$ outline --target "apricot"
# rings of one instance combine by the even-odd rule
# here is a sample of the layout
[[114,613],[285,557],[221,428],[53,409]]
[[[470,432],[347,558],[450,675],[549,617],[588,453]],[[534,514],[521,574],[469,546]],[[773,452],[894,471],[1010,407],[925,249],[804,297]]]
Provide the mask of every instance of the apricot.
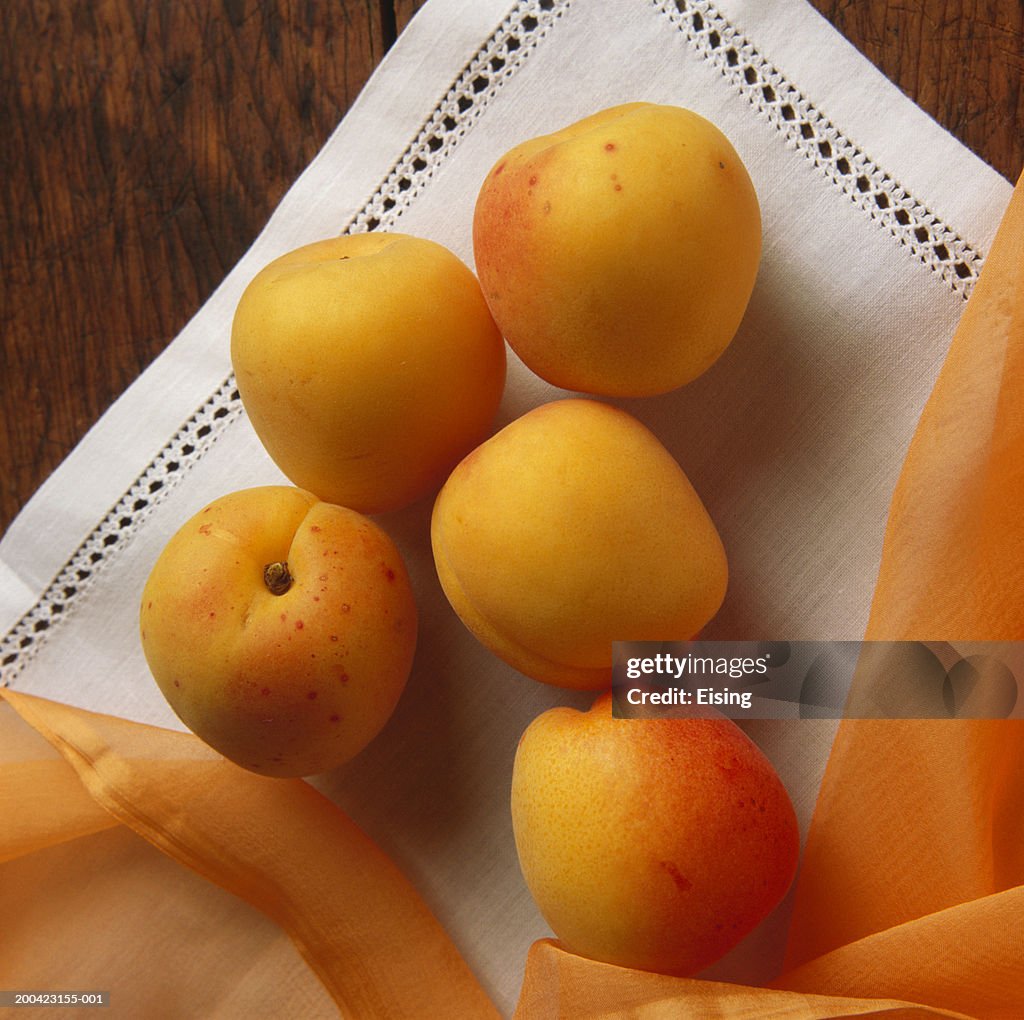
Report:
[[728,581],[725,554],[717,530],[679,464],[643,424],[623,410],[581,397],[546,403],[518,418],[462,460],[444,484],[433,506],[431,537],[436,570],[446,596],[461,619],[482,643],[520,672],[541,681],[564,687],[592,689],[610,685],[613,640],[689,640],[718,610]]
[[569,950],[599,961],[674,975],[692,975],[724,955],[776,907],[792,883],[799,853],[799,834],[793,806],[779,777],[763,754],[732,721],[723,718],[667,717],[614,719],[610,694],[604,694],[587,713],[564,707],[544,711],[525,731],[516,753],[510,794],[515,841],[524,880],[551,929]]
[[142,647],[156,683],[182,722],[206,743],[244,768],[269,776],[301,776],[324,772],[351,759],[379,733],[393,712],[409,676],[417,639],[417,611],[406,567],[394,543],[377,524],[357,512],[320,501],[310,493],[287,485],[245,489],[219,498],[190,518],[169,540],[152,569],[141,597],[140,626]]
[[238,303],[232,324],[231,355],[242,403],[256,433],[272,459],[292,482],[330,502],[371,514],[398,509],[438,487],[451,467],[488,433],[501,398],[505,377],[505,348],[471,270],[449,250],[433,241],[396,233],[371,233],[331,238],[298,248],[273,261],[252,279]]
[[739,327],[755,283],[761,251],[761,224],[758,200],[746,167],[728,139],[716,126],[692,111],[669,105],[630,103],[601,111],[555,132],[518,144],[497,161],[481,185],[473,214],[474,263],[491,313],[509,344],[532,371],[557,387],[600,395],[647,396],[672,390],[703,374],[725,350]]

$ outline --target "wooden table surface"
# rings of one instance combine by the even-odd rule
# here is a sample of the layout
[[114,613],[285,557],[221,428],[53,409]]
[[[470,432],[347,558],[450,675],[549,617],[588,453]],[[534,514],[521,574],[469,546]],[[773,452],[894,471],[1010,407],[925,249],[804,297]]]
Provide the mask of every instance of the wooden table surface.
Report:
[[[254,239],[286,189],[317,152],[397,35],[425,0],[31,0],[5,0],[0,6],[0,86],[6,137],[0,151],[2,178],[0,414],[0,529],[6,529],[14,515],[105,409],[179,332]],[[1024,3],[1020,0],[812,0],[815,6],[898,86],[983,159],[1013,182],[1024,167]]]

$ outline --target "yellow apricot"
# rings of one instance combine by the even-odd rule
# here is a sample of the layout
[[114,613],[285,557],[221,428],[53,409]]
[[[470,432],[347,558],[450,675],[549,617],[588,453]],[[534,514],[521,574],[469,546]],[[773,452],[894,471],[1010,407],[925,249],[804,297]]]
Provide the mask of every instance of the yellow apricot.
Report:
[[392,714],[410,673],[417,637],[417,614],[409,577],[399,551],[381,527],[355,511],[323,502],[310,493],[288,486],[264,486],[226,494],[202,509],[170,538],[150,573],[141,598],[140,629],[142,646],[153,676],[171,707],[190,730],[226,757],[252,771],[271,776],[298,776],[324,772],[350,759],[374,738]]
[[403,234],[371,233],[332,238],[301,247],[271,262],[250,282],[238,304],[232,328],[231,355],[242,403],[266,451],[291,481],[327,501],[371,514],[400,508],[440,485],[449,469],[489,432],[504,387],[506,350],[472,273],[454,254],[436,242]]
[[586,713],[563,707],[544,712],[529,725],[517,748],[512,780],[511,809],[517,851],[525,882],[553,931],[571,951],[608,963],[677,975],[692,975],[725,954],[774,909],[792,883],[799,853],[799,835],[794,809],[782,782],[765,756],[732,721],[724,718],[670,717],[630,719],[613,718],[610,694],[604,694]]
[[721,355],[737,331],[755,283],[761,248],[760,206],[747,170],[729,140],[715,125],[692,111],[669,105],[630,103],[601,111],[553,133],[522,142],[501,157],[487,175],[477,197],[473,226],[475,266],[490,310],[507,341],[529,368],[555,386],[600,395],[643,396],[666,392],[697,378]]
[[478,639],[517,670],[536,679],[559,686],[591,689],[610,685],[613,640],[684,640],[692,638],[716,612],[726,591],[727,565],[720,538],[696,492],[673,457],[643,424],[622,410],[588,399],[568,399],[545,404],[520,417],[471,453],[455,468],[436,499],[430,528],[437,574],[451,605]]

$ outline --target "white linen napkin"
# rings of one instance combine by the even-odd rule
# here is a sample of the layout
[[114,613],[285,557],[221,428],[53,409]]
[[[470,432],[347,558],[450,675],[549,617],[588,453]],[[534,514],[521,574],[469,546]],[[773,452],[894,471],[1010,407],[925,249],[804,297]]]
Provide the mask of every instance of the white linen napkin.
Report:
[[[680,461],[722,533],[731,569],[729,594],[706,638],[856,640],[862,635],[877,570],[889,499],[909,440],[1013,187],[914,106],[802,0],[432,0],[417,14],[323,149],[291,189],[256,242],[183,332],[95,426],[20,514],[0,543],[0,662],[2,685],[152,724],[181,728],[149,676],[137,637],[138,597],[151,565],[171,533],[203,504],[233,489],[285,480],[260,447],[244,415],[230,375],[229,332],[234,307],[247,282],[271,258],[301,244],[344,231],[391,229],[436,239],[472,265],[470,226],[476,193],[487,170],[513,144],[619,102],[647,100],[690,107],[716,123],[730,138],[751,173],[763,209],[764,253],[757,286],[741,330],[728,351],[703,378],[662,398],[616,401],[648,424]],[[548,933],[519,877],[507,805],[512,759],[521,730],[545,707],[590,701],[522,678],[481,648],[450,611],[434,575],[428,540],[430,497],[380,520],[407,557],[421,610],[421,639],[411,683],[392,722],[370,748],[348,766],[313,781],[369,831],[416,883],[500,1007],[511,1010],[529,942]],[[787,781],[805,833],[834,729],[830,722],[747,724]],[[709,976],[744,981],[766,980],[778,965],[786,905]],[[510,355],[509,382],[496,427],[543,401],[565,395],[537,379]]]

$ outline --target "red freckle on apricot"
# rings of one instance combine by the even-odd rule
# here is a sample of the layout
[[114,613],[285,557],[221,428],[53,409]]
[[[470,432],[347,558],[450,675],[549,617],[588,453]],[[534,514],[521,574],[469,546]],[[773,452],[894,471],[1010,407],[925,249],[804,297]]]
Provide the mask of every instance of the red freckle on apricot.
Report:
[[325,582],[329,579],[327,574],[322,574],[318,576],[318,580],[324,582]]
[[282,622],[286,621],[287,617],[286,613],[282,612],[280,615],[280,619]]
[[336,723],[340,721],[340,716],[337,714],[332,714],[329,718],[332,723]]
[[622,191],[622,186],[619,182],[614,185],[614,190],[618,192]]
[[503,171],[506,165],[504,161],[495,168],[494,173],[495,176],[500,175]]
[[607,142],[604,147],[606,151],[611,152],[615,151],[617,147],[614,142]]
[[395,573],[393,569],[386,564],[382,563],[381,568],[385,576],[389,582],[393,582],[395,579]]
[[207,523],[200,526],[198,530],[200,534],[207,535],[211,534],[212,530],[212,525]]
[[528,182],[530,186],[534,186],[538,183],[538,179],[537,175],[531,175]]
[[320,600],[319,596],[313,596],[313,601],[315,602],[319,602]]
[[271,690],[267,687],[263,687],[260,692],[262,696],[268,696],[271,692]]
[[330,635],[330,639],[333,643],[338,641],[338,637],[339,636],[331,634],[333,635]]
[[307,693],[307,700],[315,700],[318,695],[316,691],[311,691]]
[[174,680],[174,687],[179,688],[180,688],[181,684],[179,680]]
[[304,627],[304,622],[301,620],[297,620],[295,623],[295,630],[302,630]]
[[209,618],[212,619],[216,617],[216,615],[215,611],[211,611],[209,614]]
[[320,526],[312,525],[310,530],[314,533],[319,533],[321,530]]
[[692,887],[692,882],[685,876],[681,873],[676,865],[669,861],[660,861],[659,865],[671,878],[680,892],[688,892]]
[[346,613],[350,612],[350,605],[347,603],[342,603],[340,607],[341,612]]
[[152,609],[153,604],[154,603],[150,600],[147,605],[147,609]]
[[348,683],[349,679],[348,672],[342,671],[339,676],[339,681],[343,684]]

